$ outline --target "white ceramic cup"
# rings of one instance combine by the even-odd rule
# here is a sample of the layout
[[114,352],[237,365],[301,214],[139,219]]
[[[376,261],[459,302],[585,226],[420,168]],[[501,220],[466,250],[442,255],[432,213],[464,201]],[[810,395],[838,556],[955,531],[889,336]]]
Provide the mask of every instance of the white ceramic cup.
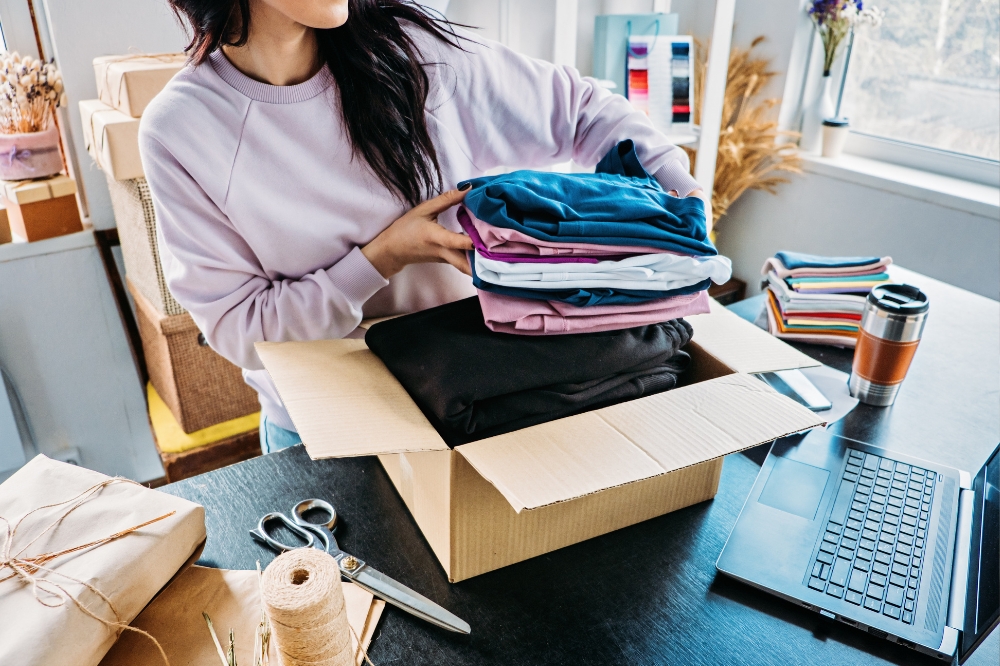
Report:
[[822,127],[823,138],[822,145],[822,157],[836,158],[841,154],[849,131],[849,124],[846,118],[829,118],[822,121]]

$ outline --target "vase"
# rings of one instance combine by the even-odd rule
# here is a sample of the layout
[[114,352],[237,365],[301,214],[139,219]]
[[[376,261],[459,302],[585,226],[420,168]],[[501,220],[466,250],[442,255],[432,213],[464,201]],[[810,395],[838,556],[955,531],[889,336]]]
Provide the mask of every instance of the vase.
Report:
[[813,101],[804,108],[801,135],[799,143],[800,149],[806,152],[819,152],[822,142],[822,121],[826,118],[833,117],[835,110],[834,104],[831,94],[831,78],[830,74],[824,74],[817,94]]
[[53,123],[48,129],[38,132],[7,134],[0,134],[0,180],[10,181],[45,177],[60,173],[63,167],[59,144],[59,132]]

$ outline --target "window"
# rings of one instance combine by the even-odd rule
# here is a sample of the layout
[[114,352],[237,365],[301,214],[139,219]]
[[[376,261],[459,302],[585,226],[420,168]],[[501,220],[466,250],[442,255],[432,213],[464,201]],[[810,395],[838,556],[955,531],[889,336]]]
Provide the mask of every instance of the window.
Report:
[[880,28],[859,30],[855,39],[844,92],[843,114],[849,116],[854,132],[991,160],[1000,160],[1000,5],[994,0],[875,0],[886,14]]

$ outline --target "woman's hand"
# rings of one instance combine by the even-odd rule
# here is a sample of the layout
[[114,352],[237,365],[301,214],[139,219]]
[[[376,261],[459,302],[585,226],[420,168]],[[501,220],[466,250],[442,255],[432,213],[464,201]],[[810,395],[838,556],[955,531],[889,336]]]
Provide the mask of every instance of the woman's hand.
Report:
[[467,275],[472,275],[465,252],[473,248],[472,242],[467,236],[449,231],[436,222],[438,215],[463,200],[466,191],[451,190],[418,205],[396,220],[367,245],[361,248],[362,253],[383,277],[388,278],[400,272],[406,265],[420,263],[448,263]]
[[[703,190],[700,188],[689,193],[687,196],[697,197],[703,200],[706,217],[706,228],[711,232],[713,228],[713,216],[711,198],[706,195]],[[676,190],[671,190],[667,193],[678,198],[680,196]]]

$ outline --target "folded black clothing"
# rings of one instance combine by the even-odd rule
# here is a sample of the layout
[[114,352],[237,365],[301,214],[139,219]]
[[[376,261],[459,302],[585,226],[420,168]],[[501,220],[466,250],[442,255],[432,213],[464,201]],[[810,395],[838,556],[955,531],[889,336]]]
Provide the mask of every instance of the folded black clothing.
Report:
[[683,318],[624,330],[551,336],[520,336],[490,331],[485,325],[478,298],[474,297],[372,325],[365,337],[366,343],[399,381],[450,446],[457,445],[674,388],[691,358],[680,349],[692,338],[692,328]]

